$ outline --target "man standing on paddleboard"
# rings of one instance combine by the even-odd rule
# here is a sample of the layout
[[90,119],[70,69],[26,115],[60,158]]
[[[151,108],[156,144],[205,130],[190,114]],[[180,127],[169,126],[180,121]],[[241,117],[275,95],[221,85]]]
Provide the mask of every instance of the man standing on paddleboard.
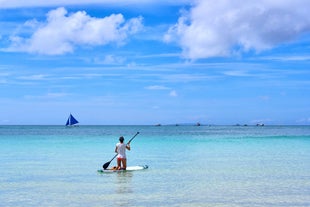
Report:
[[130,150],[130,143],[126,144],[124,144],[124,138],[122,135],[119,139],[119,143],[116,144],[115,152],[118,154],[117,157],[117,169],[120,170],[126,170],[127,164],[126,153],[126,149],[129,150]]

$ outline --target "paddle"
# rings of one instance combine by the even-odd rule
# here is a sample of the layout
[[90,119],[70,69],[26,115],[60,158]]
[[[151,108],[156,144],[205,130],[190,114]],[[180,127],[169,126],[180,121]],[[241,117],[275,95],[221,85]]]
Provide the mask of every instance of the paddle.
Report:
[[[104,171],[106,169],[107,169],[110,164],[114,159],[117,155],[117,154],[108,162],[106,162],[103,166]],[[127,145],[131,143],[130,142],[140,133],[138,132],[128,141]]]

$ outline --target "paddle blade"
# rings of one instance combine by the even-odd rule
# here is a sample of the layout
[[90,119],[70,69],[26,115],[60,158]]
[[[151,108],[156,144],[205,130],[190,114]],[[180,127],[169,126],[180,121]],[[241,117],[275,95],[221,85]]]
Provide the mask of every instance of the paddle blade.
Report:
[[103,168],[104,170],[107,169],[110,164],[110,161],[106,163],[103,165]]

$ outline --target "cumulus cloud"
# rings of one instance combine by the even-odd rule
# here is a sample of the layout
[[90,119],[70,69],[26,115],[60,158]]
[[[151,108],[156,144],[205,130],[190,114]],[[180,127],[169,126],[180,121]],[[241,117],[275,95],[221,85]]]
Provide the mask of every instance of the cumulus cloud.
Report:
[[283,43],[291,41],[304,33],[310,32],[310,5],[308,0],[262,0],[256,1],[232,0],[220,0],[216,1],[210,0],[197,0],[195,5],[188,11],[183,11],[176,24],[169,29],[163,38],[167,42],[176,42],[182,49],[185,58],[194,59],[205,58],[219,56],[228,56],[235,53],[246,52],[250,50],[259,51],[269,49]]
[[115,14],[102,18],[97,18],[89,16],[85,11],[80,11],[73,13],[69,13],[65,8],[61,7],[48,12],[46,22],[29,21],[25,23],[25,26],[31,26],[34,30],[30,37],[25,37],[17,35],[11,36],[11,46],[7,49],[10,51],[18,51],[36,53],[51,55],[58,55],[74,51],[75,47],[80,46],[96,46],[105,45],[110,43],[123,44],[129,35],[137,33],[143,27],[142,22],[142,17],[133,18],[126,21],[122,14]]

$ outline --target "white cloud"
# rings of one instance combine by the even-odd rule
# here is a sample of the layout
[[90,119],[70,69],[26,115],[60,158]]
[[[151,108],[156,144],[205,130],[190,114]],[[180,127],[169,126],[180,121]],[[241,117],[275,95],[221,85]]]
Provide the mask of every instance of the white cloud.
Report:
[[260,59],[264,60],[268,60],[285,61],[308,61],[310,60],[310,56],[308,55],[287,55],[285,56],[275,56],[263,57]]
[[40,96],[29,95],[25,95],[24,98],[26,99],[54,99],[66,97],[71,95],[73,94],[65,93],[48,93]]
[[[73,13],[68,13],[66,9],[61,7],[54,10],[48,11],[46,23],[32,21],[31,27],[35,27],[35,30],[29,38],[16,35],[11,37],[12,45],[6,50],[11,51],[18,51],[43,54],[52,55],[58,55],[70,52],[73,52],[76,46],[85,46],[83,45],[92,46],[105,45],[110,43],[123,44],[129,34],[133,34],[139,31],[142,27],[142,18],[140,17],[131,19],[127,21],[124,18],[122,14],[115,14],[102,18],[97,18],[89,16],[85,11],[80,11]],[[29,21],[27,21],[24,26],[29,26]]]
[[151,86],[145,87],[145,89],[152,90],[170,90],[172,91],[169,92],[169,96],[173,97],[177,97],[178,95],[176,91],[171,89],[171,88],[165,86],[157,85],[153,85]]
[[300,35],[306,32],[310,32],[310,5],[308,0],[272,0],[249,1],[239,0],[220,0],[216,1],[210,0],[198,0],[196,4],[188,11],[183,13],[176,24],[170,28],[164,37],[165,42],[171,42],[176,41],[182,48],[184,57],[191,59],[207,58],[217,56],[228,56],[237,53],[251,50],[260,51],[269,49],[279,44],[291,41],[295,39]]
[[241,77],[246,77],[251,76],[247,71],[241,70],[231,70],[229,71],[224,71],[223,74],[228,76]]
[[310,118],[303,118],[298,120],[295,122],[298,124],[309,124],[310,122]]
[[39,74],[37,75],[23,76],[17,78],[17,79],[26,80],[32,80],[30,81],[34,80],[38,80],[38,81],[42,80],[46,80],[48,77],[47,75]]
[[264,96],[259,96],[258,98],[263,101],[266,101],[270,100],[270,97],[266,95]]
[[102,58],[95,58],[94,61],[96,64],[106,64],[110,65],[119,64],[123,64],[125,62],[126,58],[119,56],[111,55],[107,55]]
[[146,87],[146,89],[151,90],[167,90],[171,89],[165,86],[157,85],[154,85]]
[[168,94],[172,97],[177,97],[178,95],[176,91],[174,90],[173,90]]

